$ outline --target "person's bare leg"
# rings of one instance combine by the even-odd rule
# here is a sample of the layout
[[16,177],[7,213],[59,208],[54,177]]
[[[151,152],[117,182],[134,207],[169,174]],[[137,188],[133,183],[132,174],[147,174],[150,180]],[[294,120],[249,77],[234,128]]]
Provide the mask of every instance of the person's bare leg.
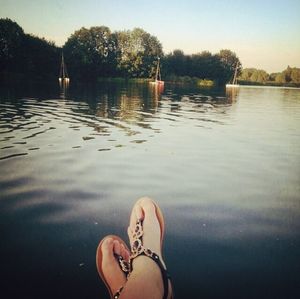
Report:
[[[162,299],[164,292],[162,276],[161,271],[157,264],[150,258],[145,256],[139,256],[134,259],[132,264],[133,270],[129,277],[127,282],[121,294],[120,299],[138,299],[142,298],[147,299]],[[158,255],[162,261],[160,244],[161,236],[161,230],[153,202],[147,198],[143,198],[135,205],[131,216],[128,234],[132,245],[133,239],[133,233],[138,219],[143,220],[143,246],[150,249]]]

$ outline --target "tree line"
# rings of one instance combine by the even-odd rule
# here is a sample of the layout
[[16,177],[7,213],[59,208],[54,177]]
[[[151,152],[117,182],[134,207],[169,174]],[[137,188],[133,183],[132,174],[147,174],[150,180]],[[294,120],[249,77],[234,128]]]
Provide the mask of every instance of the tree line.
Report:
[[1,77],[11,77],[14,79],[20,77],[32,78],[39,79],[52,78],[53,76],[57,77],[60,58],[61,49],[55,46],[55,44],[29,34],[24,33],[23,29],[15,22],[9,19],[0,19],[0,73]]
[[208,51],[203,51],[197,54],[187,55],[181,50],[175,50],[171,53],[167,54],[163,59],[165,67],[165,76],[172,81],[172,77],[178,77],[187,76],[191,78],[198,78],[204,80],[204,79],[214,81],[216,85],[223,85],[231,80],[237,67],[237,74],[241,74],[242,65],[239,59],[235,53],[227,49],[222,49],[217,54],[213,54]]
[[109,28],[105,26],[91,27],[90,29],[82,28],[74,32],[69,38],[63,47],[65,59],[69,69],[70,76],[75,77],[81,80],[89,80],[100,77],[122,77],[145,78],[153,76],[155,69],[157,57],[163,57],[162,45],[156,37],[151,35],[142,29],[136,28],[132,30],[111,32]]
[[161,59],[162,71],[163,77],[172,78],[182,76],[196,77],[202,79],[209,79],[222,84],[230,80],[237,64],[241,71],[241,63],[235,53],[229,50],[221,50],[218,54],[213,55],[209,52],[205,51],[198,54],[186,55],[180,50],[175,50],[168,55],[164,55],[161,44],[156,37],[151,35],[140,28],[136,28],[131,31],[118,31],[112,33],[108,27],[102,26],[100,27],[82,28],[74,33],[67,41],[63,48],[69,68],[70,73],[82,80],[100,77],[115,77],[148,78],[154,76],[158,57]]
[[59,73],[62,50],[63,51],[69,74],[72,80],[89,81],[96,80],[100,77],[145,78],[154,78],[158,57],[161,59],[162,75],[165,81],[176,81],[183,77],[210,80],[219,85],[223,85],[232,79],[236,67],[241,80],[261,83],[272,81],[283,83],[297,81],[299,77],[298,70],[289,68],[281,73],[268,75],[265,71],[250,69],[242,70],[242,65],[236,54],[230,50],[224,49],[215,54],[205,51],[189,55],[178,49],[168,54],[163,53],[162,45],[158,39],[141,28],[112,32],[107,26],[96,26],[88,29],[83,27],[72,34],[61,48],[56,46],[53,42],[25,33],[17,23],[9,19],[0,19],[0,75],[4,77],[10,75],[14,76],[18,75],[29,78],[57,78]]
[[292,69],[289,65],[284,71],[275,73],[268,74],[266,71],[253,68],[244,68],[239,78],[241,82],[241,83],[260,84],[283,85],[281,84],[288,85],[292,85],[299,86],[300,84],[300,68],[293,67]]
[[160,41],[154,36],[139,28],[128,30],[111,32],[107,26],[98,26],[76,30],[68,39],[62,48],[56,47],[54,43],[45,40],[29,34],[24,33],[23,29],[15,22],[9,19],[0,19],[0,63],[2,74],[22,74],[28,77],[57,77],[59,72],[61,53],[63,51],[70,78],[85,81],[95,80],[100,77],[150,78],[155,74],[158,58],[161,58],[162,76],[174,80],[179,77],[186,76],[212,80],[220,84],[227,82],[231,77],[237,64],[241,72],[241,63],[235,53],[229,50],[223,50],[214,55],[206,51],[197,54],[187,55],[181,50],[175,50],[171,53],[164,55]]

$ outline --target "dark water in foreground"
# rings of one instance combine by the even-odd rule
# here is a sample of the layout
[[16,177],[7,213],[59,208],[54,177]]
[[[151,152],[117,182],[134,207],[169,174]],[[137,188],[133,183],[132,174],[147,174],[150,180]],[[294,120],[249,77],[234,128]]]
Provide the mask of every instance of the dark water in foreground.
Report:
[[107,234],[116,234],[125,238],[131,207],[139,196],[147,195],[154,198],[160,205],[166,217],[165,259],[172,276],[177,298],[300,298],[300,90],[269,88],[241,88],[235,94],[167,86],[162,94],[144,85],[105,84],[97,87],[71,88],[64,97],[57,89],[2,89],[0,108],[0,215],[1,241],[0,245],[2,293],[8,292],[6,298],[108,298],[105,288],[98,278],[95,263],[95,250],[100,239]]

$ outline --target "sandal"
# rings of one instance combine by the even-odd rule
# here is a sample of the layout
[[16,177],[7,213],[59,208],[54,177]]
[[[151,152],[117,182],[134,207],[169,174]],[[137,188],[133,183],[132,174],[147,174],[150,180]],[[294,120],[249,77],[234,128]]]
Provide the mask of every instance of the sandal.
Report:
[[[105,239],[110,238],[114,240],[118,240],[121,244],[123,244],[126,250],[130,251],[125,243],[122,239],[117,236],[113,235],[109,235],[102,239],[98,246],[96,254],[96,264],[99,275],[105,284],[108,290],[109,290],[110,298],[113,299],[118,299],[123,289],[123,285],[115,294],[113,294],[111,289],[105,278],[104,273],[102,267],[103,256],[102,249],[102,245]],[[116,255],[115,253],[115,257],[119,264],[120,268],[127,278],[130,273],[130,264],[120,255]]]
[[[141,255],[147,256],[153,260],[157,264],[160,269],[162,276],[164,292],[163,299],[167,299],[169,294],[169,286],[170,276],[167,270],[158,255],[150,249],[143,246],[143,220],[137,220],[134,231],[133,236],[133,242],[131,248],[131,253],[129,262],[130,266],[130,272],[132,272],[132,263],[135,258]],[[162,247],[164,232],[164,220],[163,215],[160,209],[156,203],[153,200],[152,202],[155,207],[156,214],[160,227],[161,235],[160,242],[161,250],[162,252]],[[173,297],[172,290],[171,286],[170,293],[172,299]]]

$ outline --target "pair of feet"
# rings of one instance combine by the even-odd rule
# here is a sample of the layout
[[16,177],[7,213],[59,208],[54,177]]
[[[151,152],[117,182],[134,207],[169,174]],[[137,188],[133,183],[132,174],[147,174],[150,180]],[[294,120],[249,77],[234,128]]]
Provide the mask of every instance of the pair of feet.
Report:
[[[150,258],[143,254],[137,256],[131,260],[132,271],[128,277],[125,272],[121,269],[119,262],[116,256],[121,257],[125,262],[129,262],[132,257],[132,253],[128,248],[123,240],[116,236],[106,236],[100,243],[98,247],[96,260],[98,271],[110,292],[111,297],[124,287],[121,297],[128,298],[141,298],[141,293],[143,298],[147,298],[147,288],[149,288],[149,298],[153,298],[153,289],[158,299],[163,298],[165,285],[163,283],[162,272],[159,266]],[[143,248],[149,249],[156,254],[161,262],[161,266],[166,269],[165,265],[162,258],[162,243],[164,232],[164,222],[162,214],[158,206],[150,198],[141,198],[135,204],[131,213],[129,226],[127,230],[131,247],[134,248],[137,240],[136,233],[137,227],[137,223],[142,223],[142,235],[141,239]],[[167,287],[170,290],[170,281]],[[168,297],[170,298],[170,291]]]

